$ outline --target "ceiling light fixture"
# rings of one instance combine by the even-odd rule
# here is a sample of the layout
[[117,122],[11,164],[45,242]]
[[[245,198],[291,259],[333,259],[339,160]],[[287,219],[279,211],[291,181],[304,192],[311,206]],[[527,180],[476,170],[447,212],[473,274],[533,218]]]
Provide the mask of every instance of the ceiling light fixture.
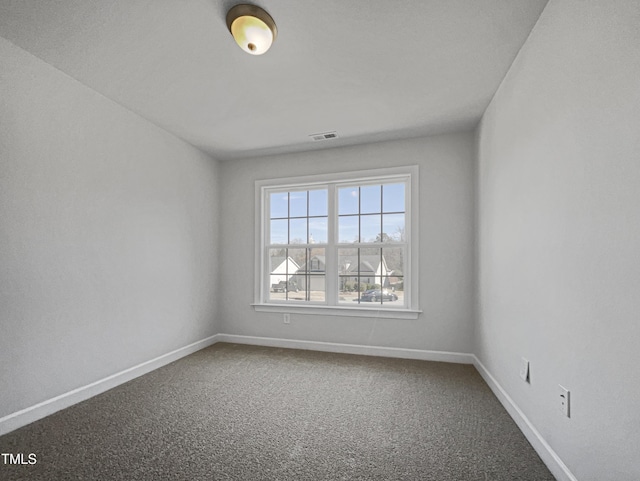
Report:
[[246,52],[253,55],[260,55],[266,52],[271,46],[277,35],[277,29],[274,20],[268,13],[258,6],[246,4],[241,4],[233,7],[228,11],[226,19],[227,25],[237,44]]

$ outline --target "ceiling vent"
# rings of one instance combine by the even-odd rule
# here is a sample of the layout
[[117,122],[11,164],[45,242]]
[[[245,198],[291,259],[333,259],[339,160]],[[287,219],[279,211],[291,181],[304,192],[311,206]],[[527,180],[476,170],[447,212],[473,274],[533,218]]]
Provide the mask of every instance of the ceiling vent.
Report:
[[338,138],[338,134],[334,131],[330,131],[332,132],[327,132],[314,134],[310,135],[311,139],[314,141],[319,141],[330,140]]

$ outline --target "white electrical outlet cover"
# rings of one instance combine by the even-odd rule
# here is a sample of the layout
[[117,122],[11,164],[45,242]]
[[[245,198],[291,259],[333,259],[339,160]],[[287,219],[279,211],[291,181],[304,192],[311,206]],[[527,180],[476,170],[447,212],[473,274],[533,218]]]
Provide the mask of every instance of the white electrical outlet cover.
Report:
[[566,417],[570,417],[570,391],[561,385],[558,385],[558,389],[560,401],[559,407],[561,411]]

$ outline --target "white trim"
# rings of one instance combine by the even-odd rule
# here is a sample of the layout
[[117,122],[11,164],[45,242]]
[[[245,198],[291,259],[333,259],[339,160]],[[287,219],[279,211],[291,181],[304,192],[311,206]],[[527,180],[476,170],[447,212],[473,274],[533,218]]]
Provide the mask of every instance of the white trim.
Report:
[[286,188],[292,188],[310,185],[321,185],[330,182],[346,181],[364,179],[368,181],[383,180],[390,176],[399,176],[406,175],[409,169],[417,169],[418,165],[407,165],[394,167],[355,171],[339,172],[328,174],[315,174],[292,177],[277,177],[269,179],[257,180],[255,183],[258,188],[263,187],[279,186]]
[[349,354],[420,360],[464,364],[473,364],[475,358],[473,354],[443,351],[436,351],[389,347],[360,345],[312,341],[239,335],[225,334],[219,334],[218,342],[223,342],[271,347],[297,349]]
[[577,481],[577,479],[557,454],[546,441],[518,406],[498,382],[475,355],[473,355],[473,363],[477,370],[520,429],[545,464],[558,481]]
[[37,404],[0,418],[0,436],[5,434],[127,382],[204,348],[219,342],[308,350],[339,353],[467,364],[473,364],[479,373],[554,476],[560,481],[577,481],[577,479],[504,389],[474,354],[466,353],[336,343],[226,334],[216,334],[114,374],[102,379]]
[[63,394],[0,418],[0,436],[26,425],[106,391],[188,355],[211,345],[219,341],[219,335],[214,335],[206,338],[134,366]]
[[334,306],[322,305],[312,305],[308,304],[298,306],[294,304],[280,304],[270,303],[268,304],[251,304],[255,311],[260,312],[293,313],[307,315],[324,315],[350,317],[363,317],[393,319],[417,319],[422,311],[420,310],[364,307],[349,307],[338,305]]
[[[337,214],[335,210],[335,184],[369,183],[388,180],[395,177],[406,182],[405,199],[406,231],[404,276],[409,282],[409,289],[405,290],[404,309],[389,309],[395,314],[379,317],[416,319],[419,311],[419,283],[418,267],[419,239],[418,234],[419,210],[419,165],[407,165],[398,167],[302,176],[259,180],[255,181],[255,193],[254,202],[255,208],[254,261],[254,301],[251,305],[258,311],[273,310],[266,307],[275,304],[277,309],[282,309],[281,305],[268,300],[270,284],[265,280],[269,266],[266,252],[268,228],[265,222],[268,210],[268,199],[264,199],[266,190],[275,189],[294,190],[300,188],[310,188],[316,186],[328,186],[328,207],[329,229],[325,255],[328,261],[333,261],[327,269],[327,284],[328,289],[326,301],[321,304],[311,303],[298,304],[297,308],[304,309],[310,314],[329,314],[330,311],[318,311],[316,307],[326,307],[344,311],[344,316],[358,316],[371,314],[357,314],[355,309],[350,313],[351,309],[336,303],[335,283],[329,274],[337,269],[334,249],[340,245],[335,237]],[[401,310],[407,313],[398,315]]]

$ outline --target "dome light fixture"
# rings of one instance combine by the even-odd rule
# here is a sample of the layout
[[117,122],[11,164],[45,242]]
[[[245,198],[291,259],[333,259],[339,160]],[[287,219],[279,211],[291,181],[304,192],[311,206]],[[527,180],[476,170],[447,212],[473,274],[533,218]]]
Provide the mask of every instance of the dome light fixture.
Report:
[[246,4],[241,4],[233,7],[228,11],[226,19],[227,25],[237,44],[246,52],[253,55],[262,55],[270,48],[277,35],[277,29],[274,20],[268,13],[258,6]]

